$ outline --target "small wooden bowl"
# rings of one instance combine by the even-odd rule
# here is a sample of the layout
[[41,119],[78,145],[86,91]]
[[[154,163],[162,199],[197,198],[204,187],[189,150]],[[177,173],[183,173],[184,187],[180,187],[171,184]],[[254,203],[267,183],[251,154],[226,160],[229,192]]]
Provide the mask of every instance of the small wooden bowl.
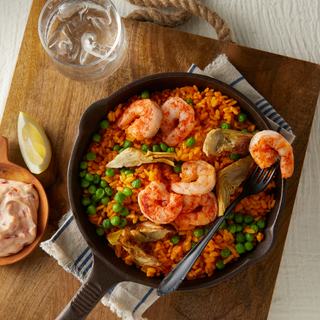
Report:
[[10,180],[19,181],[32,184],[37,191],[39,196],[39,203],[37,225],[37,234],[35,240],[30,244],[25,246],[22,250],[15,254],[5,257],[0,257],[0,266],[8,265],[19,261],[24,258],[32,252],[38,245],[40,241],[43,236],[47,226],[49,215],[49,206],[47,196],[45,191],[43,187],[39,181],[27,170],[13,163],[9,162],[8,157],[8,143],[7,138],[0,136],[0,178]]

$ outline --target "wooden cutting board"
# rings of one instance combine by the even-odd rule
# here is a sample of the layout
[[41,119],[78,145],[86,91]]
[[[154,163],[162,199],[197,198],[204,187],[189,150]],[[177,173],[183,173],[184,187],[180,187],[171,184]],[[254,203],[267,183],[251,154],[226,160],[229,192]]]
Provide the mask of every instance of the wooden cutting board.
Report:
[[[23,111],[38,121],[44,128],[52,144],[53,156],[49,169],[37,176],[48,193],[50,208],[50,222],[44,240],[48,239],[56,229],[58,220],[69,208],[66,184],[68,162],[81,115],[91,103],[110,94],[129,82],[148,75],[165,72],[186,71],[193,62],[202,69],[220,54],[224,53],[255,89],[261,93],[289,123],[297,137],[293,145],[295,156],[295,174],[289,179],[287,201],[281,221],[277,240],[274,249],[265,259],[229,280],[212,288],[184,293],[175,293],[157,300],[143,315],[151,320],[182,319],[266,319],[268,314],[277,275],[288,229],[320,88],[320,66],[315,64],[178,31],[125,19],[129,47],[125,62],[115,74],[106,80],[95,83],[85,84],[74,82],[60,75],[51,64],[38,38],[37,27],[38,18],[45,0],[34,0],[19,55],[0,129],[0,134],[9,139],[9,161],[25,167],[19,148],[17,138],[17,119],[19,111]],[[38,248],[26,259],[10,266],[0,267],[0,319],[55,319],[80,287],[80,282],[73,276],[62,269],[54,259]],[[90,314],[88,319],[119,319],[108,308],[99,303]]]

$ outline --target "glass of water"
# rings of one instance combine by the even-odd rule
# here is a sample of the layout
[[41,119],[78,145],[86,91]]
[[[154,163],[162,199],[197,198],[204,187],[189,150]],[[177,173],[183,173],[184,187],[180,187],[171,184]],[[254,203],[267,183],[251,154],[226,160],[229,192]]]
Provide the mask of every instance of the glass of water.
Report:
[[124,25],[113,3],[109,0],[49,0],[45,5],[42,10],[39,18],[38,27],[39,36],[42,44],[49,56],[53,64],[60,73],[73,80],[83,82],[90,82],[104,79],[114,73],[124,61],[127,45]]

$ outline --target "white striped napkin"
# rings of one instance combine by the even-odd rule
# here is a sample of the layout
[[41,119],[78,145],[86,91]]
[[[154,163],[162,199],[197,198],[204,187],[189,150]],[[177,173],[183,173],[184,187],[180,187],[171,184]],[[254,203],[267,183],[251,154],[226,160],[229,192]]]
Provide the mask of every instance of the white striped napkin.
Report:
[[[76,224],[74,217],[70,211],[60,221],[59,229],[50,240],[40,243],[40,247],[49,254],[55,258],[58,262],[66,271],[71,273],[83,282],[93,265],[93,259],[92,254],[81,234]],[[245,95],[268,117],[273,129],[280,132],[291,144],[295,137],[290,127],[262,96],[251,87],[243,77],[228,60],[225,55],[220,55],[214,62],[206,67],[203,71],[193,64],[188,72],[209,75],[234,87]],[[148,307],[152,305],[159,297],[156,294],[156,290],[152,288],[129,282],[122,282],[110,290],[101,301],[106,306],[107,306],[120,317],[126,320],[143,320],[142,315]]]

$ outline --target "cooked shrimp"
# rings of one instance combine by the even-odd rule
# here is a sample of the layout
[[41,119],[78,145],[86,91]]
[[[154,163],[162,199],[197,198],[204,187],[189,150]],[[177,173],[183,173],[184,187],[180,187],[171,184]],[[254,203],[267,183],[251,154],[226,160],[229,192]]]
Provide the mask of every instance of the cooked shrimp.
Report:
[[195,119],[194,110],[192,106],[188,104],[182,99],[178,97],[172,97],[163,104],[161,108],[163,112],[163,119],[161,124],[161,128],[163,135],[163,140],[167,145],[172,146],[176,145],[189,135],[195,126]]
[[182,210],[180,214],[175,221],[180,227],[180,228],[189,226],[190,225],[197,225],[195,226],[206,225],[215,220],[218,212],[218,207],[216,198],[213,192],[208,193],[196,196],[195,195],[191,196],[187,195],[183,196],[183,206]]
[[129,125],[127,129],[127,133],[139,140],[146,138],[151,138],[156,135],[160,127],[163,116],[162,112],[160,108],[157,103],[148,99],[141,99],[133,102],[124,112],[120,118],[116,122],[119,128],[123,129]]
[[251,140],[249,146],[249,150],[252,157],[259,167],[263,169],[269,167],[274,163],[280,158],[280,169],[282,178],[288,178],[292,176],[294,168],[294,161],[293,150],[291,146],[283,136],[276,132],[271,130],[265,130],[255,134]]
[[216,181],[216,175],[215,168],[211,165],[204,161],[199,160],[197,161],[189,161],[184,163],[181,167],[182,171],[180,174],[181,182],[172,182],[171,187],[173,191],[180,194],[191,195],[199,195],[207,193],[211,191],[215,185]]
[[183,196],[173,193],[169,193],[163,183],[159,181],[153,181],[142,191],[138,194],[138,201],[141,211],[145,217],[152,221],[156,223],[164,224],[169,223],[175,220],[180,213],[182,209],[183,205]]

